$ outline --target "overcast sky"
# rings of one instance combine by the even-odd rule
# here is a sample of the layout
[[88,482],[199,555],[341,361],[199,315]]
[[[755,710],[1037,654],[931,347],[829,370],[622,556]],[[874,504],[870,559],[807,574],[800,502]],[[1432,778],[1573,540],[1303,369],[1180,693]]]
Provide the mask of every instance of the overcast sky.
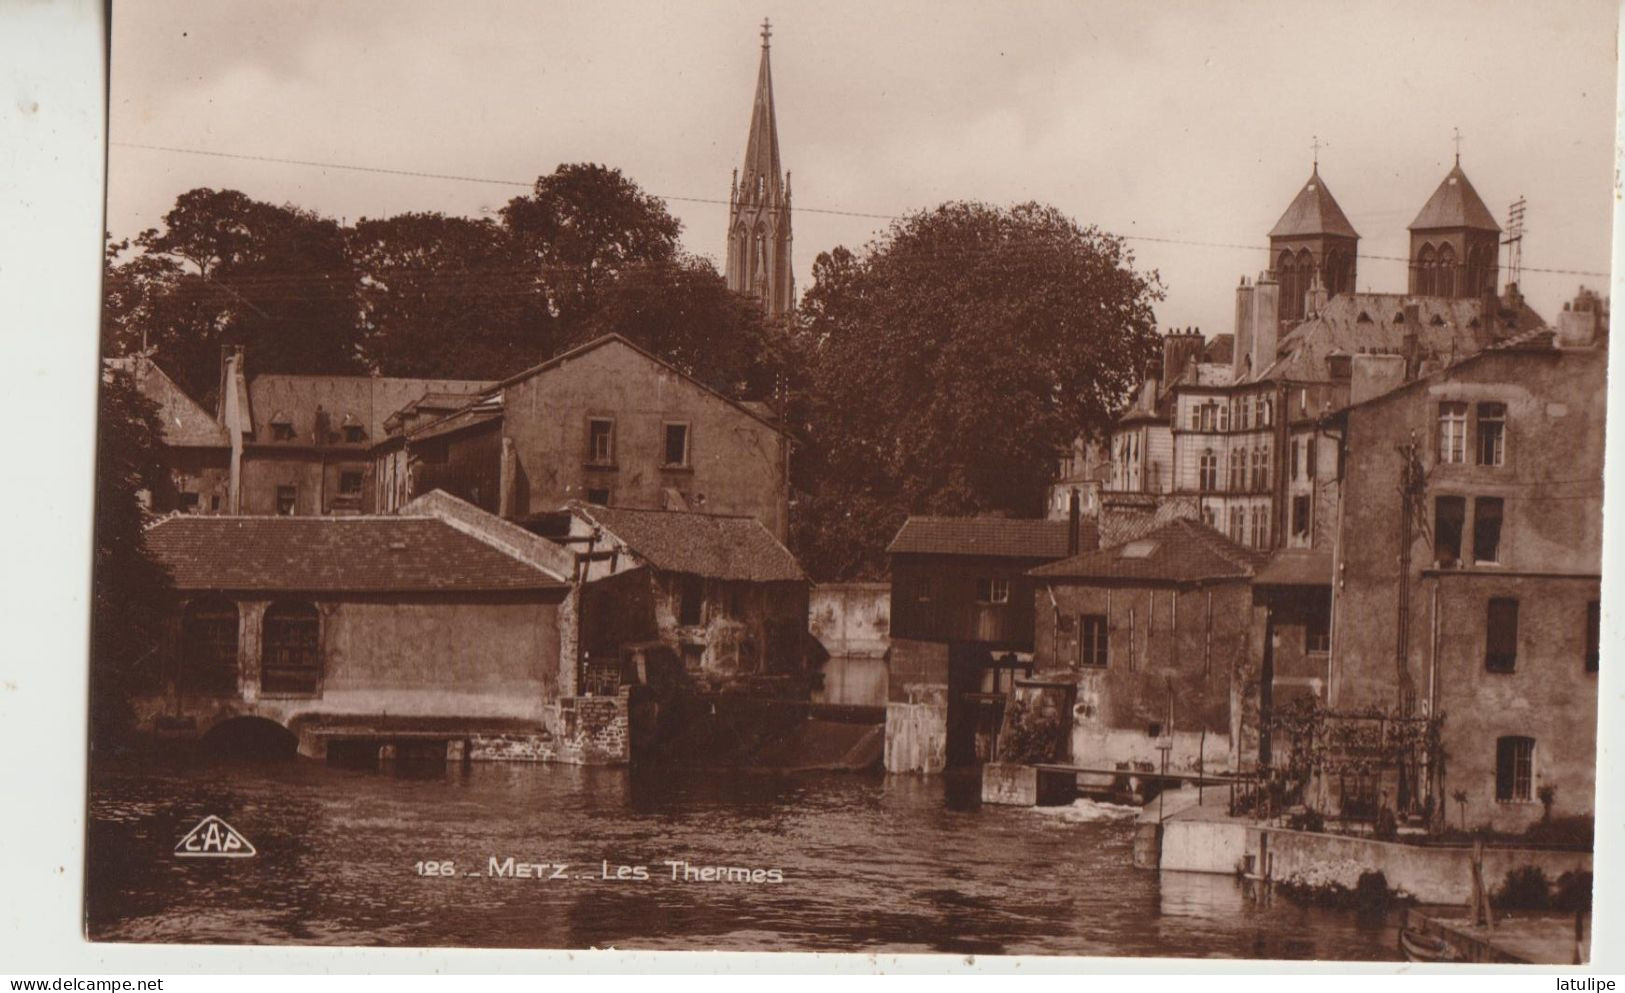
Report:
[[[1534,268],[1606,271],[1609,263],[1617,8],[1611,0],[1533,4],[1518,2],[970,2],[667,3],[141,0],[113,8],[108,229],[121,238],[156,224],[181,191],[220,186],[350,220],[418,210],[477,215],[524,191],[518,186],[394,176],[128,148],[120,142],[526,182],[566,161],[603,161],[658,195],[726,201],[729,176],[743,156],[764,15],[773,17],[773,67],[783,161],[794,177],[797,292],[804,290],[817,252],[869,242],[886,220],[815,212],[814,208],[893,216],[951,199],[1051,202],[1077,219],[1129,237],[1141,267],[1160,270],[1168,292],[1158,323],[1230,331],[1236,280],[1266,265],[1267,232],[1310,173],[1312,137],[1319,136],[1322,177],[1362,236],[1362,255],[1404,257],[1407,225],[1449,168],[1459,127],[1463,168],[1498,218],[1518,195],[1528,196],[1524,292],[1549,318],[1582,282],[1603,289],[1605,277],[1535,273]],[[723,260],[726,204],[670,200],[688,250]],[[1403,262],[1361,259],[1360,289],[1403,291]],[[1227,247],[1176,245],[1147,238],[1222,243]]]

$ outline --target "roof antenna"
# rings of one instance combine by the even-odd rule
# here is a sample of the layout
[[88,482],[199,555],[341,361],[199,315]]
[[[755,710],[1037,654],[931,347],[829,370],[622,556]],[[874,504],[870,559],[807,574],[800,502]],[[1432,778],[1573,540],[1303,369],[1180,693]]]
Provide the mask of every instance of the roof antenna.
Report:
[[1455,147],[1455,165],[1459,166],[1460,158],[1460,153],[1462,138],[1459,128],[1453,128],[1453,139]]

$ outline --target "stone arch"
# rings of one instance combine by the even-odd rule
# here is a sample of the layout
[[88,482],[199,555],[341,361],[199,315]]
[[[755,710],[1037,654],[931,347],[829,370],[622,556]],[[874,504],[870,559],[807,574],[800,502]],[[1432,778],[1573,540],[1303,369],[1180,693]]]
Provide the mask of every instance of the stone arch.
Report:
[[276,759],[292,758],[298,751],[298,738],[292,731],[277,721],[258,716],[232,715],[224,718],[210,728],[202,737],[202,744],[207,754],[235,758]]
[[1284,249],[1278,257],[1277,266],[1280,298],[1278,304],[1281,318],[1291,320],[1301,315],[1304,301],[1303,296],[1307,286],[1305,275],[1299,271],[1299,258],[1289,249]]

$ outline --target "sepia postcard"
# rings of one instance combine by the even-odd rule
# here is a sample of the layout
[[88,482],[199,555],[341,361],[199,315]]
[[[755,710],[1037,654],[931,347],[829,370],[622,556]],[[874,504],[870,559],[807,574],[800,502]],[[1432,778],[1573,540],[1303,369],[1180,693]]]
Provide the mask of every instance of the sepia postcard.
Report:
[[1618,13],[1612,4],[1174,1],[738,4],[177,0],[109,8],[106,213],[98,392],[83,930],[91,942],[1195,958],[1584,966],[1590,959],[1603,632],[1602,551]]

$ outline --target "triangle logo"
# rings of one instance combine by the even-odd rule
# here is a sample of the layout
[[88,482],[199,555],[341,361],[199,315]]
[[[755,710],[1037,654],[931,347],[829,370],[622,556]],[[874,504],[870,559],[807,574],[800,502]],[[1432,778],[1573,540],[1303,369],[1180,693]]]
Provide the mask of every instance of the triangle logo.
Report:
[[174,849],[174,855],[182,857],[233,858],[253,857],[257,852],[253,845],[237,831],[217,816],[210,815],[206,817],[181,839]]

